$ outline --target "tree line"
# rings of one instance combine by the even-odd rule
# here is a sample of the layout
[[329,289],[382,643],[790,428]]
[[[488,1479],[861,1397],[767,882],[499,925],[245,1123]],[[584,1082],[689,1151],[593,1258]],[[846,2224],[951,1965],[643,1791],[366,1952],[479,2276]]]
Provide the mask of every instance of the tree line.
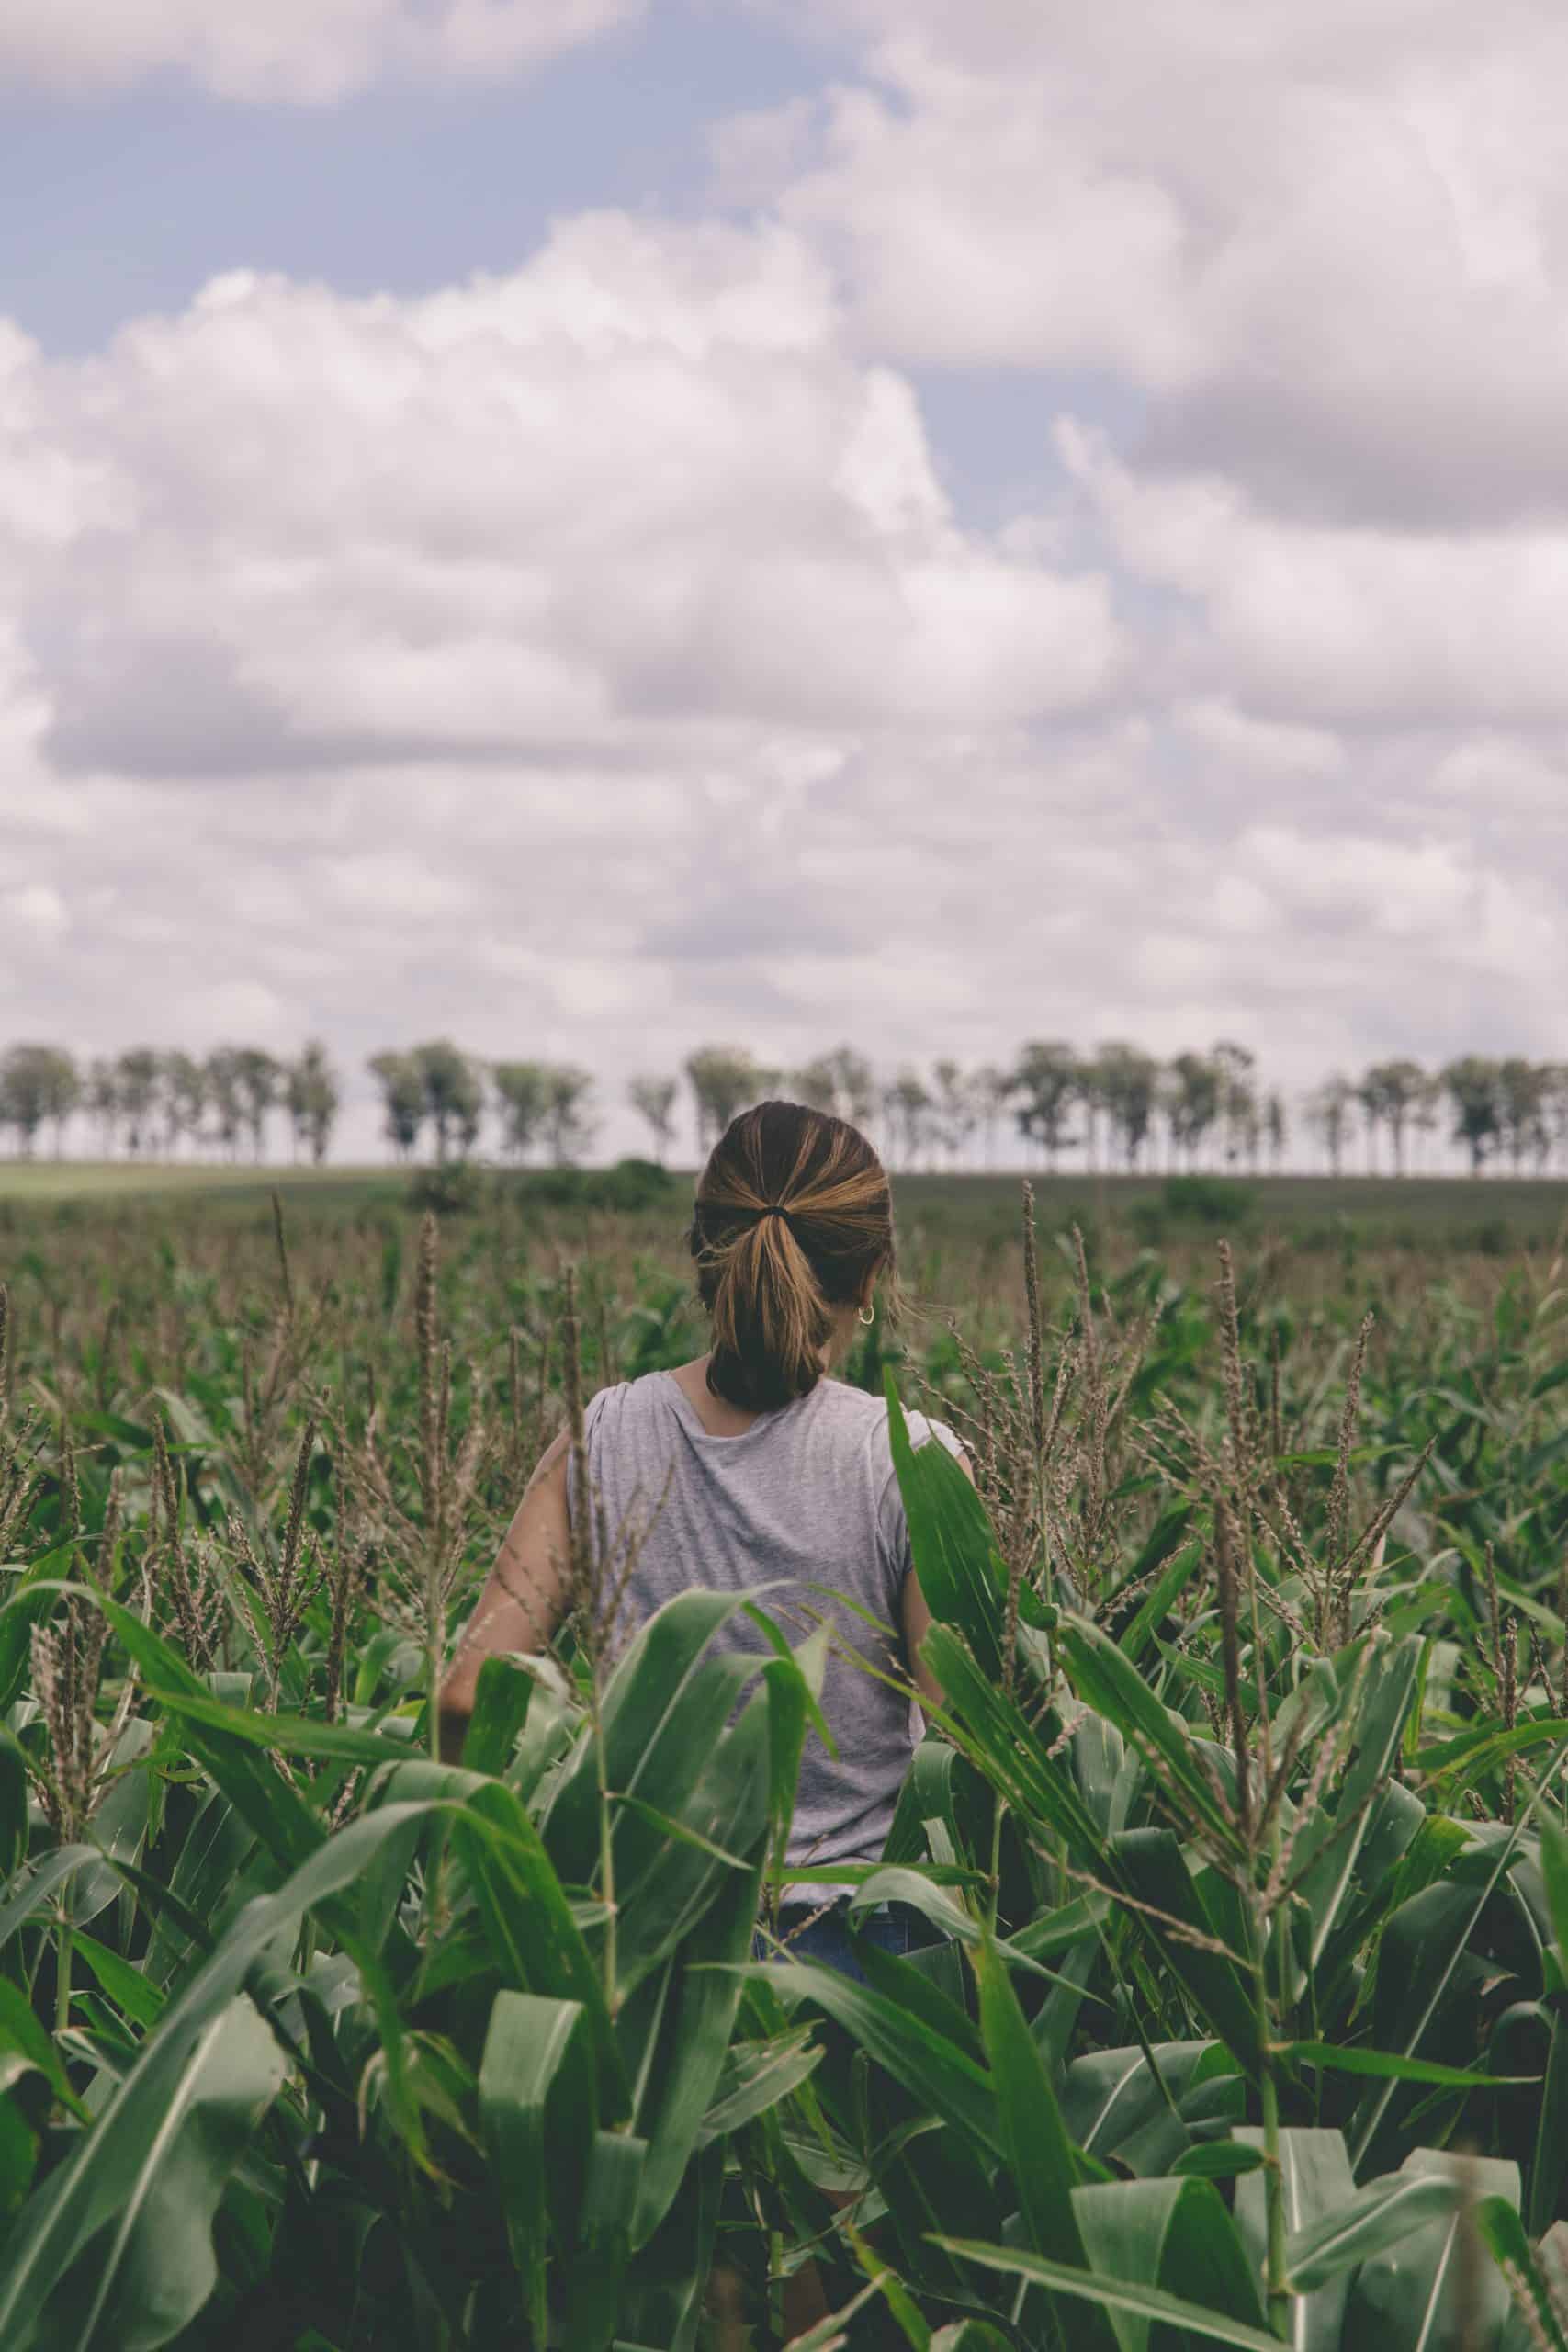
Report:
[[62,1150],[66,1125],[78,1113],[92,1122],[105,1157],[175,1157],[184,1144],[237,1158],[243,1148],[262,1158],[270,1117],[280,1110],[288,1119],[296,1156],[320,1163],[326,1158],[341,1102],[340,1083],[321,1045],[312,1040],[293,1061],[257,1047],[220,1047],[204,1057],[142,1046],[82,1062],[62,1047],[33,1044],[14,1045],[0,1058],[0,1133],[8,1132],[18,1153],[32,1156],[41,1136],[51,1130],[56,1151]]
[[[949,1059],[881,1081],[863,1057],[844,1046],[784,1076],[796,1097],[876,1128],[890,1157],[905,1166],[959,1166],[979,1149],[987,1164],[995,1159],[998,1133],[1015,1132],[1055,1170],[1068,1151],[1087,1169],[1195,1168],[1206,1161],[1250,1170],[1284,1167],[1293,1116],[1283,1092],[1264,1083],[1253,1051],[1231,1040],[1163,1059],[1122,1040],[1084,1052],[1063,1039],[1025,1043],[1011,1063],[967,1069]],[[1300,1100],[1293,1114],[1337,1176],[1359,1143],[1370,1171],[1406,1172],[1414,1139],[1438,1139],[1460,1145],[1476,1174],[1492,1162],[1544,1173],[1568,1152],[1568,1065],[1469,1055],[1430,1070],[1409,1057],[1374,1063],[1355,1078],[1337,1072]],[[779,1077],[736,1049],[706,1048],[686,1061],[701,1144],[716,1136],[736,1110],[767,1091]],[[675,1082],[640,1080],[632,1093],[661,1084],[673,1102]]]
[[[1284,1168],[1295,1120],[1337,1175],[1359,1150],[1370,1172],[1407,1173],[1413,1154],[1441,1141],[1461,1147],[1474,1173],[1495,1164],[1544,1174],[1568,1156],[1568,1065],[1467,1055],[1433,1070],[1404,1057],[1332,1076],[1290,1108],[1281,1091],[1264,1083],[1252,1051],[1231,1040],[1163,1059],[1120,1040],[1083,1053],[1064,1040],[1030,1040],[1009,1063],[967,1068],[952,1058],[884,1076],[847,1044],[790,1069],[766,1064],[738,1046],[702,1046],[674,1073],[640,1074],[626,1082],[626,1102],[647,1128],[651,1157],[663,1163],[675,1147],[682,1102],[687,1101],[700,1155],[740,1110],[771,1093],[787,1093],[870,1129],[892,1163],[908,1169],[996,1164],[1003,1138],[1016,1137],[1051,1170],[1069,1153],[1085,1169]],[[313,1040],[292,1060],[256,1047],[223,1046],[203,1057],[141,1046],[82,1063],[62,1047],[23,1043],[0,1055],[0,1130],[25,1157],[51,1134],[58,1152],[73,1117],[92,1121],[105,1157],[175,1157],[183,1148],[263,1158],[273,1121],[285,1117],[296,1158],[324,1161],[342,1104],[342,1086],[322,1046]],[[570,1062],[485,1059],[437,1040],[371,1056],[367,1066],[380,1095],[385,1136],[399,1159],[468,1158],[485,1146],[513,1160],[571,1164],[587,1155],[599,1130],[598,1085],[592,1072]]]

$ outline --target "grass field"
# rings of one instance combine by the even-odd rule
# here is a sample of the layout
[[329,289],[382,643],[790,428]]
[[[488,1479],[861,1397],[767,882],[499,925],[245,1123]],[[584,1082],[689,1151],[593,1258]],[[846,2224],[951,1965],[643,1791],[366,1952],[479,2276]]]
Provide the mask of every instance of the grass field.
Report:
[[[920,1171],[895,1177],[896,1199],[906,1219],[957,1217],[1006,1226],[1015,1216],[1021,1182],[1027,1171],[1045,1221],[1061,1227],[1076,1222],[1156,1235],[1195,1227],[1330,1244],[1346,1230],[1402,1246],[1496,1249],[1550,1243],[1568,1226],[1568,1182],[1558,1179],[1438,1177],[1290,1176],[1167,1178],[1154,1175],[1055,1175],[1018,1170],[950,1174]],[[256,1201],[277,1190],[285,1198],[350,1204],[401,1201],[410,1195],[411,1171],[383,1164],[332,1166],[0,1159],[0,1204],[45,1207],[60,1202],[157,1201],[164,1198]],[[554,1171],[480,1170],[481,1184],[567,1206],[575,1171]],[[688,1196],[695,1170],[671,1170],[671,1197]],[[585,1197],[600,1171],[583,1171]]]

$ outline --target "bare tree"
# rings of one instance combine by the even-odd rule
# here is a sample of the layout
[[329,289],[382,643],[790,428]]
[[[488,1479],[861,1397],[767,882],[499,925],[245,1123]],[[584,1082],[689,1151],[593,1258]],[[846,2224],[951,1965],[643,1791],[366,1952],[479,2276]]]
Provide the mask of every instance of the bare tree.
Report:
[[1514,1174],[1520,1174],[1527,1156],[1540,1160],[1551,1145],[1548,1110],[1551,1083],[1551,1066],[1534,1063],[1518,1057],[1509,1057],[1498,1064],[1497,1085],[1500,1142],[1507,1151]]
[[1276,1174],[1281,1173],[1287,1145],[1288,1125],[1284,1099],[1277,1090],[1268,1095],[1264,1108],[1264,1124],[1271,1164]]
[[1411,1059],[1398,1059],[1371,1066],[1356,1091],[1369,1125],[1369,1165],[1371,1161],[1371,1133],[1379,1123],[1388,1129],[1394,1175],[1404,1173],[1405,1136],[1414,1111],[1420,1102],[1428,1080],[1420,1065]]
[[214,1049],[206,1061],[207,1094],[215,1117],[218,1138],[231,1160],[237,1154],[239,1140],[244,1123],[244,1108],[236,1051],[229,1047]]
[[1251,1050],[1232,1040],[1219,1040],[1209,1057],[1219,1077],[1219,1114],[1223,1128],[1224,1155],[1227,1165],[1234,1166],[1244,1159],[1255,1169],[1260,1138],[1256,1075],[1256,1057]]
[[32,1156],[37,1133],[47,1120],[55,1123],[57,1157],[64,1121],[79,1098],[80,1083],[73,1057],[62,1049],[51,1046],[24,1044],[10,1047],[0,1061],[0,1126],[10,1125],[16,1130],[19,1149],[24,1158]]
[[264,1157],[266,1115],[277,1101],[283,1069],[276,1057],[265,1049],[240,1047],[233,1054],[234,1077],[251,1139],[253,1158],[258,1160]]
[[421,1078],[426,1113],[434,1126],[437,1162],[444,1165],[454,1144],[460,1157],[466,1157],[477,1140],[484,1105],[483,1080],[479,1066],[449,1039],[436,1039],[413,1047],[410,1057]]
[[663,1165],[671,1147],[674,1131],[673,1109],[678,1091],[677,1081],[672,1078],[645,1077],[632,1078],[627,1086],[628,1100],[651,1131],[655,1160]]
[[428,1113],[423,1074],[412,1055],[388,1049],[369,1058],[367,1066],[381,1090],[384,1108],[384,1130],[398,1159],[410,1159],[417,1146],[420,1130]]
[[114,1062],[106,1057],[97,1057],[89,1065],[85,1098],[86,1110],[97,1125],[104,1158],[113,1158],[118,1130],[119,1105],[118,1073]]
[[1179,1056],[1170,1063],[1164,1088],[1164,1103],[1174,1153],[1185,1152],[1189,1170],[1193,1167],[1203,1137],[1218,1118],[1222,1106],[1222,1078],[1212,1057],[1189,1051]]
[[549,1098],[547,1065],[536,1061],[511,1061],[493,1064],[491,1074],[502,1110],[503,1149],[517,1159],[525,1159],[544,1130]]
[[571,1065],[552,1065],[547,1067],[547,1084],[546,1129],[553,1160],[558,1166],[576,1160],[586,1148],[593,1132],[587,1103],[595,1081],[590,1072]]
[[1343,1154],[1349,1132],[1351,1104],[1358,1099],[1357,1091],[1345,1076],[1337,1074],[1326,1080],[1310,1098],[1307,1108],[1308,1120],[1323,1144],[1332,1175],[1337,1178],[1342,1173]]
[[998,1125],[1010,1103],[1016,1085],[1016,1073],[995,1064],[986,1064],[976,1072],[974,1081],[978,1119],[983,1139],[987,1166],[994,1165],[997,1132]]
[[1081,1093],[1083,1070],[1073,1047],[1061,1041],[1033,1041],[1022,1046],[1015,1072],[1017,1092],[1021,1098],[1015,1114],[1021,1134],[1043,1147],[1048,1169],[1055,1173],[1059,1151],[1073,1140],[1066,1132],[1067,1115]]
[[297,1151],[303,1148],[316,1166],[324,1160],[339,1107],[340,1091],[323,1046],[317,1040],[306,1045],[298,1061],[288,1067],[285,1082],[285,1098]]
[[1504,1120],[1499,1066],[1495,1060],[1474,1055],[1459,1058],[1445,1067],[1441,1078],[1454,1112],[1453,1139],[1463,1144],[1469,1153],[1472,1175],[1479,1177],[1501,1134]]
[[768,1077],[745,1048],[713,1045],[694,1050],[683,1067],[694,1098],[699,1148],[705,1151],[741,1110],[762,1096]]
[[140,1157],[148,1133],[150,1119],[156,1099],[160,1057],[152,1048],[139,1047],[121,1052],[116,1063],[118,1106],[125,1124],[127,1147],[132,1157]]
[[159,1072],[165,1132],[171,1158],[175,1155],[182,1136],[197,1137],[209,1100],[209,1080],[206,1064],[188,1053],[176,1048],[162,1056]]
[[931,1098],[923,1081],[911,1070],[905,1070],[884,1090],[883,1108],[889,1134],[891,1155],[905,1168],[914,1167],[929,1136]]
[[1093,1064],[1098,1100],[1106,1112],[1125,1170],[1134,1170],[1148,1136],[1158,1097],[1159,1066],[1153,1057],[1124,1042],[1113,1041],[1100,1046]]
[[933,1121],[936,1133],[952,1166],[956,1167],[976,1123],[978,1113],[973,1083],[958,1063],[943,1058],[933,1065]]

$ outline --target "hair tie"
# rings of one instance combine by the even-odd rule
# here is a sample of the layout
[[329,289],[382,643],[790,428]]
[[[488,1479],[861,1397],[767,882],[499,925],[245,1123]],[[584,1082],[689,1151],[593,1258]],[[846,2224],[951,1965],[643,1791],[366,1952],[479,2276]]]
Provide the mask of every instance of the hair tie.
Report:
[[790,1217],[790,1210],[782,1204],[766,1204],[760,1213],[760,1217],[774,1216],[783,1218],[787,1222]]

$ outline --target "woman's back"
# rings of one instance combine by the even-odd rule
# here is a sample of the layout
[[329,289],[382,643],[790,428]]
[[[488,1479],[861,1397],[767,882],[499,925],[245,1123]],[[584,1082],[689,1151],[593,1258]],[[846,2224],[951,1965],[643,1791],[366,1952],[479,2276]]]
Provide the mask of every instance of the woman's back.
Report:
[[[791,1403],[760,1414],[739,1435],[713,1435],[674,1375],[661,1372],[602,1391],[589,1404],[585,1426],[589,1487],[612,1538],[641,1533],[616,1632],[627,1634],[669,1600],[692,1587],[757,1594],[759,1603],[796,1644],[821,1621],[832,1628],[820,1702],[839,1755],[808,1736],[787,1860],[809,1900],[811,1866],[874,1860],[886,1838],[912,1745],[910,1704],[880,1676],[908,1676],[901,1630],[904,1584],[910,1568],[907,1522],[891,1458],[886,1406],[880,1398],[826,1376]],[[765,1653],[763,1636],[738,1611],[716,1636],[717,1646]],[[944,1425],[913,1413],[909,1429],[916,1444],[934,1434],[954,1453],[958,1442]]]

